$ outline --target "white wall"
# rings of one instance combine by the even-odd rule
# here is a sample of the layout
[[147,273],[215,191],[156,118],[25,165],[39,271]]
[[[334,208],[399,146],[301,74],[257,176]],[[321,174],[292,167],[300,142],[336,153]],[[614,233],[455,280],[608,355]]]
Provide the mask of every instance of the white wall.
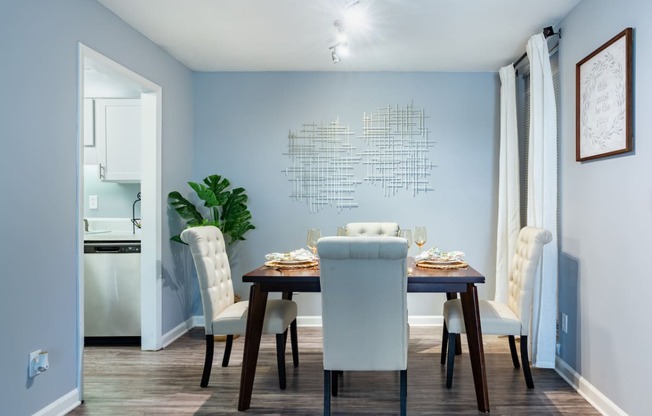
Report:
[[[0,17],[0,53],[2,60],[0,67],[0,124],[2,128],[0,159],[0,190],[3,194],[0,209],[3,243],[0,252],[0,324],[3,340],[0,344],[0,414],[21,416],[33,414],[71,394],[73,398],[77,384],[77,277],[78,264],[77,239],[81,220],[78,216],[77,170],[80,147],[78,140],[78,41],[83,43],[163,87],[163,194],[181,185],[191,172],[192,123],[191,72],[94,0],[26,0],[18,2],[3,2]],[[184,280],[174,275],[169,244],[163,243],[164,302],[163,332],[183,321],[190,313],[183,310],[177,292],[186,292]],[[50,369],[33,380],[27,378],[28,352],[43,348],[49,352]],[[169,237],[169,225],[164,220],[163,237]],[[160,200],[161,205],[166,213],[167,200]]]
[[[652,125],[649,115],[652,111],[652,81],[647,70],[652,64],[652,25],[652,2],[646,0],[613,1],[609,0],[583,0],[561,23],[563,35],[560,48],[561,114],[561,246],[559,288],[559,311],[569,315],[569,334],[560,333],[561,358],[595,388],[629,415],[650,415],[649,378],[652,368],[648,350],[652,342],[652,335],[646,309],[652,290],[652,277],[647,263],[652,245],[652,141]],[[576,63],[627,27],[634,27],[634,133],[635,151],[629,154],[581,163],[575,161],[575,73]]]
[[[445,250],[461,250],[466,252],[468,261],[488,277],[488,283],[480,287],[480,297],[492,297],[494,292],[493,276],[495,257],[495,206],[498,136],[498,78],[496,73],[291,73],[196,73],[194,78],[195,133],[194,181],[215,173],[227,177],[235,187],[244,187],[248,192],[255,229],[246,235],[247,240],[240,243],[231,259],[236,290],[246,299],[248,293],[239,276],[260,265],[266,253],[305,247],[307,228],[320,227],[324,235],[335,235],[337,226],[354,221],[397,221],[404,229],[424,224],[429,230],[428,248],[435,245]],[[363,113],[375,112],[378,106],[404,106],[410,103],[425,110],[431,140],[436,142],[431,151],[432,161],[438,166],[432,170],[431,184],[435,191],[414,197],[406,190],[393,197],[384,197],[382,187],[365,184],[358,186],[355,196],[360,207],[338,213],[332,206],[312,215],[307,206],[291,199],[292,184],[282,171],[290,162],[287,155],[288,132],[301,130],[302,123],[328,123],[338,117],[341,124],[348,124],[353,132],[360,136]],[[427,295],[410,295],[410,315],[440,315],[444,294]],[[298,294],[299,315],[321,315],[318,295]],[[365,147],[361,139],[353,138],[352,142],[360,150]]]

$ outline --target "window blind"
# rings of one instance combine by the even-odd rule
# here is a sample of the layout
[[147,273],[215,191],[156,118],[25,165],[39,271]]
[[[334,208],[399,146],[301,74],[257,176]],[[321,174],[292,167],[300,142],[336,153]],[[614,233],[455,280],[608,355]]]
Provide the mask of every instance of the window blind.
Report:
[[[520,103],[521,108],[517,112],[521,122],[522,127],[519,131],[519,165],[520,187],[520,203],[521,227],[526,226],[527,222],[528,168],[529,142],[530,120],[530,78],[529,65],[524,69],[523,80],[520,85],[522,91]],[[554,47],[550,53],[550,62],[556,106],[557,120],[557,145],[559,149],[560,135],[560,93],[559,70],[559,62],[558,47]],[[557,190],[557,200],[559,200],[560,187],[558,185]],[[559,159],[557,165],[557,178],[559,178]],[[557,205],[557,218],[559,218],[559,203]]]

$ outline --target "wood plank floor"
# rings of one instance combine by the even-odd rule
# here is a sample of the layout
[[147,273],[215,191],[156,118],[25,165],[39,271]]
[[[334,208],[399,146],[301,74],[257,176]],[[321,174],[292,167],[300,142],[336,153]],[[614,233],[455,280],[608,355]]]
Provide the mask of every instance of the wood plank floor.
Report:
[[[208,388],[199,388],[204,356],[204,329],[194,329],[163,350],[156,352],[144,352],[135,347],[85,347],[85,402],[69,414],[73,416],[138,415],[322,415],[323,376],[320,328],[299,328],[300,367],[292,368],[289,342],[287,352],[287,390],[278,389],[274,336],[263,336],[251,407],[247,412],[237,412],[240,369],[244,339],[240,338],[234,341],[230,367],[220,367],[224,343],[216,343],[214,366]],[[491,415],[600,415],[553,370],[533,369],[535,389],[527,390],[521,371],[512,368],[507,338],[486,337],[485,346]],[[465,339],[463,355],[457,357],[453,389],[445,389],[445,368],[439,364],[441,327],[411,327],[408,365],[408,415],[478,415]],[[332,415],[397,415],[399,410],[398,373],[346,373],[340,383],[340,395],[332,400]]]

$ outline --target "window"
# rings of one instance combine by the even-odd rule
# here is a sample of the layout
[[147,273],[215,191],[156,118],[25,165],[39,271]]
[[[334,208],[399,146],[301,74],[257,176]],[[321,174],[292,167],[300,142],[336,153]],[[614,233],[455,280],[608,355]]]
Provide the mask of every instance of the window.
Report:
[[[517,78],[517,117],[519,128],[519,158],[520,162],[519,166],[520,180],[520,206],[521,228],[527,224],[528,164],[530,113],[530,79],[529,64],[526,65],[522,76]],[[560,92],[558,47],[554,46],[550,53],[550,61],[556,105],[557,119],[557,144],[559,148],[560,134]],[[558,159],[557,168],[557,177],[559,182],[559,161]],[[559,191],[560,187],[558,185],[558,194],[557,198],[559,201]],[[559,211],[557,216],[559,219]]]

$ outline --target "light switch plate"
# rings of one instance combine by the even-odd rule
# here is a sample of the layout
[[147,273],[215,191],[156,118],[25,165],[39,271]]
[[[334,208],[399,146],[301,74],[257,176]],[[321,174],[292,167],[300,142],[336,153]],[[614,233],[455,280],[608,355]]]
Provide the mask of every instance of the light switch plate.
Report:
[[89,196],[89,209],[93,210],[97,210],[98,208],[98,196],[96,195],[93,195]]

